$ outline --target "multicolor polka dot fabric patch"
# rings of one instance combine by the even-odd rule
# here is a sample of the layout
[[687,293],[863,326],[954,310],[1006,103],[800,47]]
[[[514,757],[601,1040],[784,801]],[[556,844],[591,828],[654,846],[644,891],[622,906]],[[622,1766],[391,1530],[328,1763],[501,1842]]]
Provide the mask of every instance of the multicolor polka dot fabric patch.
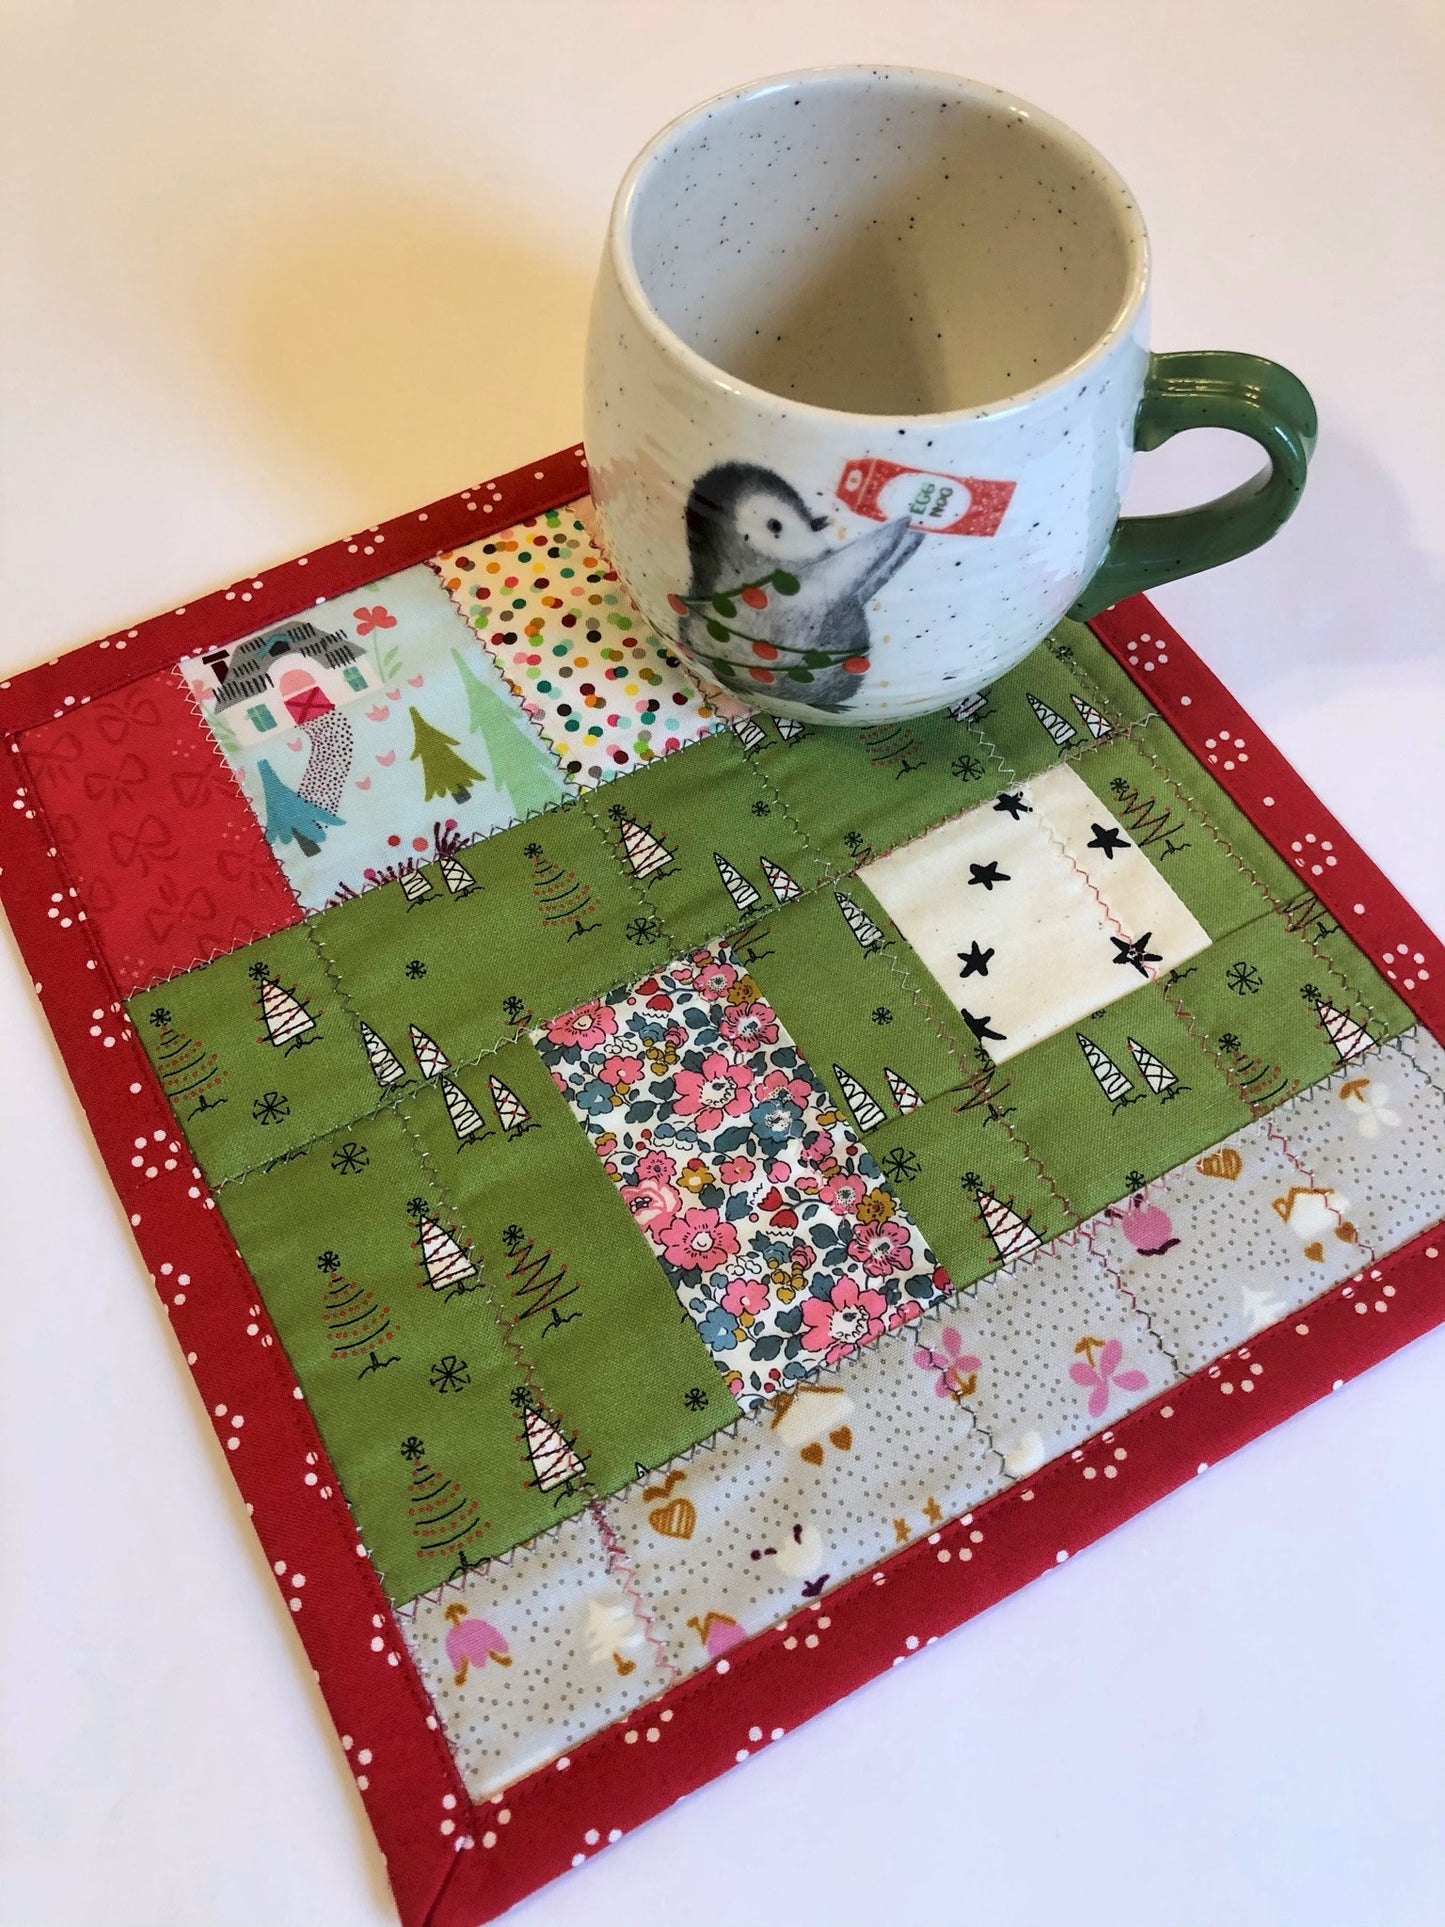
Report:
[[585,499],[499,533],[490,539],[439,555],[433,566],[571,780],[584,790],[704,738],[730,719],[752,713],[731,697],[702,690],[653,632],[622,589],[584,519],[591,506]]

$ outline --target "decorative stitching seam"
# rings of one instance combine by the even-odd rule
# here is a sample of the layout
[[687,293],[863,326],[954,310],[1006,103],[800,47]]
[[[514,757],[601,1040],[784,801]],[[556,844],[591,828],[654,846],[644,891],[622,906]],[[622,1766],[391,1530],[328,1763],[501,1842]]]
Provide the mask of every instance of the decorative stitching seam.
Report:
[[604,1547],[610,1573],[617,1578],[630,1605],[638,1616],[649,1644],[653,1649],[659,1665],[669,1677],[670,1683],[675,1684],[683,1677],[654,1622],[653,1614],[644,1597],[633,1564],[620,1536],[614,1528],[601,1501],[594,1501],[588,1508]]
[[[501,1293],[496,1289],[483,1244],[467,1229],[469,1245],[476,1253],[488,1285],[488,1306],[501,1341],[511,1354],[535,1403],[576,1443],[581,1434],[570,1429],[555,1402],[543,1394],[532,1363],[519,1336],[519,1322],[501,1302]],[[441,1171],[408,1113],[397,1103],[398,1119],[423,1170],[431,1174],[433,1186],[452,1221],[460,1227],[468,1228],[467,1215],[459,1210]],[[336,994],[356,1031],[356,1041],[360,1045],[359,1018],[338,972],[317,934],[309,929],[307,933],[316,954],[331,981]],[[600,1504],[601,1495],[584,1469],[581,1484],[589,1505]],[[637,1603],[646,1627],[649,1617],[640,1599]],[[513,1435],[525,1452],[525,1432]],[[591,1454],[583,1454],[584,1467]]]
[[[329,1500],[318,1495],[324,1517],[343,1539],[349,1563],[363,1568],[358,1580],[370,1597],[373,1612],[379,1608],[394,1626],[395,1610],[370,1559],[354,1559],[361,1536],[336,1473]],[[282,1392],[281,1407],[294,1427],[297,1443],[303,1454],[311,1450],[311,1442],[295,1408],[299,1402],[319,1436],[314,1416],[263,1299],[260,1307],[275,1342],[264,1349]],[[151,1129],[164,1124],[168,1135],[178,1121],[162,1093],[155,1073],[127,1015],[124,1019],[123,1045],[132,1052],[153,1118]],[[236,1329],[252,1318],[259,1292],[222,1214],[219,1241],[226,1276],[239,1288],[242,1317]],[[55,868],[68,883],[74,884],[43,800],[32,786],[27,786]],[[443,1778],[463,1802],[470,1800],[456,1761],[437,1723],[433,1748],[442,1764]],[[408,1651],[404,1665],[403,1680],[425,1722],[439,1720],[433,1701],[423,1686]],[[125,1003],[114,981],[108,960],[88,927],[85,940],[93,955],[97,972],[117,1008],[124,1013]]]
[[1095,1219],[1084,1221],[1078,1228],[1080,1235],[1110,1285],[1147,1329],[1162,1353],[1168,1358],[1176,1373],[1184,1377],[1184,1369],[1175,1350],[1166,1340],[1156,1324],[1152,1312],[1142,1304],[1133,1290],[1128,1286],[1118,1265],[1109,1255],[1100,1236],[1097,1213]]
[[[1305,925],[1291,922],[1288,907],[1278,901],[1271,889],[1211,819],[1200,803],[1193,798],[1166,764],[1161,761],[1142,732],[1138,744],[1149,762],[1187,811],[1230,858],[1242,874],[1257,890],[1270,908],[1279,914],[1293,934],[1301,936],[1317,960],[1353,1002],[1361,1004],[1376,1024],[1384,1023],[1368,996],[1346,976],[1342,967],[1321,948],[1319,939],[1307,933]],[[1202,771],[1203,767],[1171,729],[1171,734]],[[1234,809],[1239,808],[1221,787],[1221,793]],[[1257,832],[1267,845],[1269,840]]]
[[[1321,1187],[1312,1168],[1306,1166],[1277,1126],[1275,1119],[1271,1116],[1265,1120],[1265,1132],[1270,1142],[1275,1145],[1282,1155],[1299,1173],[1311,1189],[1328,1189],[1326,1208],[1334,1220],[1337,1234],[1352,1230],[1334,1200],[1335,1196],[1333,1188]],[[1377,1258],[1373,1246],[1357,1243],[1362,1263],[1373,1264]]]

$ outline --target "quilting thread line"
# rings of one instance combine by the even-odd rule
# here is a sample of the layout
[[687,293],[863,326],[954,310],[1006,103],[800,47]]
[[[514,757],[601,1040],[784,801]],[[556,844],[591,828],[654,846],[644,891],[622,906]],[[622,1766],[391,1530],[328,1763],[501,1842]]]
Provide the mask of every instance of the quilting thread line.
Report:
[[1275,1118],[1271,1115],[1265,1119],[1265,1132],[1269,1140],[1304,1179],[1308,1187],[1314,1190],[1323,1190],[1325,1207],[1333,1220],[1336,1234],[1342,1241],[1354,1243],[1364,1264],[1376,1263],[1375,1249],[1360,1241],[1353,1225],[1347,1221],[1337,1203],[1334,1187],[1321,1187],[1313,1169],[1305,1164],[1278,1128]]
[[[451,1221],[466,1231],[470,1248],[476,1252],[480,1268],[487,1279],[489,1305],[498,1334],[512,1357],[534,1402],[569,1439],[583,1466],[579,1482],[589,1508],[600,1507],[602,1496],[586,1468],[592,1460],[590,1451],[576,1452],[583,1433],[570,1427],[562,1410],[542,1389],[532,1361],[520,1339],[520,1320],[512,1316],[495,1290],[485,1245],[470,1232],[467,1215],[461,1211],[435,1160],[409,1115],[398,1105],[399,1119],[423,1170],[431,1174],[433,1186]],[[312,931],[309,938],[354,1028],[360,1045],[359,1017],[319,937]],[[650,1641],[655,1639],[651,1613],[639,1594],[632,1602]],[[514,1434],[518,1447],[526,1451],[525,1432]]]
[[1078,1228],[1084,1242],[1105,1277],[1118,1295],[1140,1320],[1179,1376],[1184,1377],[1184,1370],[1175,1350],[1166,1340],[1156,1324],[1152,1312],[1139,1299],[1136,1293],[1128,1286],[1118,1265],[1109,1255],[1101,1240],[1099,1215],[1083,1222]]
[[[1128,1443],[1145,1423],[1158,1418],[1160,1400],[1178,1395],[1179,1387],[1205,1378],[1210,1370],[1226,1367],[1239,1355],[1263,1343],[1284,1324],[1321,1315],[1321,1311],[1360,1281],[1354,1274],[1267,1328],[1218,1355],[1210,1364],[1160,1389],[1156,1396],[1085,1439],[1081,1447],[1065,1448],[1051,1461],[1014,1485],[1000,1488],[942,1526],[942,1534],[960,1527],[965,1518],[987,1529],[993,1517],[1004,1506],[1028,1502],[1066,1476],[1078,1474],[1073,1450],[1085,1450],[1097,1440]],[[770,1657],[777,1637],[798,1614],[796,1609],[739,1646],[729,1657],[729,1669],[749,1671]],[[838,1593],[883,1567],[910,1567],[928,1553],[928,1540],[922,1537],[843,1581],[811,1606],[824,1607]],[[667,1693],[635,1710],[629,1720],[648,1713],[664,1700],[675,1712],[707,1688],[715,1668],[706,1662]],[[505,1790],[515,1815],[550,1785],[553,1769],[551,1762],[520,1777]],[[600,1748],[608,1743],[610,1728],[605,1727],[568,1749],[575,1762],[583,1749]]]
[[[1309,934],[1305,928],[1291,923],[1288,907],[1277,900],[1269,886],[1185,789],[1178,778],[1158,757],[1146,735],[1141,733],[1139,745],[1146,758],[1163,782],[1167,784],[1189,817],[1197,822],[1233,862],[1239,871],[1294,933],[1302,938],[1324,971],[1330,974],[1349,1000],[1362,1006],[1374,1024],[1381,1025],[1383,1021],[1371,1001],[1359,987],[1351,983],[1343,969],[1321,946],[1319,939]],[[1222,792],[1233,807],[1238,808],[1226,792]]]
[[595,1500],[588,1508],[602,1542],[610,1575],[617,1579],[629,1604],[641,1623],[646,1640],[653,1651],[658,1665],[669,1678],[670,1685],[676,1683],[684,1676],[673,1660],[653,1618],[652,1612],[641,1591],[634,1565],[620,1537],[614,1529],[601,1502]]

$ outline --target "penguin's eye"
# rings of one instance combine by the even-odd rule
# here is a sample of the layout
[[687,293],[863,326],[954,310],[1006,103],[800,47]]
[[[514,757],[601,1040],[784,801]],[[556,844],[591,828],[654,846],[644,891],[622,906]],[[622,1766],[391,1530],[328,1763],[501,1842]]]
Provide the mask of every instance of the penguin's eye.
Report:
[[783,533],[783,526],[779,518],[774,517],[768,519],[766,526],[767,530],[772,536],[777,537]]

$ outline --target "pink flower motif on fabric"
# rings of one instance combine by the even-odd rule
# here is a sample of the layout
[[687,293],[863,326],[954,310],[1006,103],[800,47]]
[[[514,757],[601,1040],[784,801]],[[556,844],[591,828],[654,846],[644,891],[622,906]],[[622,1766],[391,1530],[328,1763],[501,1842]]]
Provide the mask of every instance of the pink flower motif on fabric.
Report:
[[714,1207],[698,1207],[681,1213],[664,1226],[659,1227],[663,1254],[671,1262],[682,1268],[692,1268],[705,1273],[716,1269],[739,1251],[737,1234]]
[[881,1335],[888,1306],[881,1293],[861,1288],[855,1280],[845,1278],[836,1283],[827,1298],[809,1297],[803,1303],[802,1344],[810,1352],[823,1352],[825,1362],[832,1363]]
[[776,1042],[779,1036],[778,1022],[770,1007],[762,1001],[742,1004],[730,1005],[721,1014],[720,1029],[723,1036],[732,1047],[742,1052],[750,1051],[761,1045]]
[[1146,1390],[1149,1382],[1145,1373],[1135,1368],[1120,1369],[1123,1356],[1122,1342],[1115,1337],[1104,1341],[1087,1337],[1076,1344],[1075,1351],[1080,1354],[1069,1367],[1069,1376],[1077,1385],[1089,1388],[1088,1413],[1093,1418],[1101,1417],[1109,1406],[1112,1388],[1132,1392]]
[[547,1037],[555,1044],[591,1051],[615,1034],[617,1026],[615,1014],[605,1002],[593,1000],[550,1020],[545,1027]]
[[730,1061],[720,1053],[714,1052],[704,1058],[700,1071],[679,1070],[676,1075],[675,1113],[681,1118],[694,1120],[696,1129],[705,1133],[716,1132],[725,1117],[736,1117],[748,1112],[754,1100],[750,1089],[754,1080],[753,1069]]
[[905,1226],[895,1221],[860,1224],[854,1232],[848,1248],[849,1256],[856,1260],[870,1276],[881,1278],[891,1275],[906,1263],[910,1247],[909,1233]]
[[977,1375],[981,1368],[981,1360],[975,1355],[964,1350],[962,1336],[955,1327],[946,1326],[941,1330],[936,1348],[921,1346],[913,1353],[914,1365],[937,1374],[934,1389],[937,1396],[960,1401],[972,1395],[977,1386]]

